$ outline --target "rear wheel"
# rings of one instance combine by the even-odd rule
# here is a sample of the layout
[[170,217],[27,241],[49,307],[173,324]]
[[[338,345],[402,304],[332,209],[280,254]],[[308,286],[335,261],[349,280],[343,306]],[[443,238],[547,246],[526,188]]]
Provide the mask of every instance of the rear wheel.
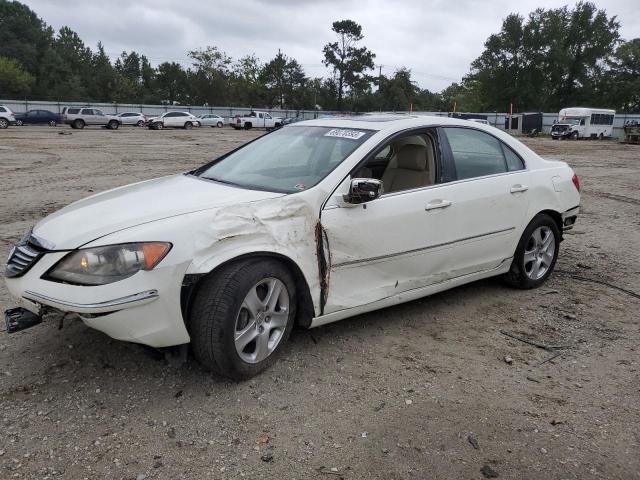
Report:
[[252,124],[250,122],[246,122],[244,125],[244,129],[246,130],[250,130],[252,128]]
[[23,125],[23,121],[22,120],[18,120],[15,122],[16,126],[21,126]]
[[524,289],[538,288],[547,279],[554,269],[559,250],[560,232],[556,223],[551,217],[545,214],[539,214],[532,220],[523,233],[516,250],[510,270],[505,276],[506,281],[513,286]]
[[0,118],[0,129],[4,129],[8,128],[9,124],[8,120],[7,120],[4,118]]
[[600,139],[598,140],[603,140],[604,138],[604,137],[603,133],[600,133],[598,137]]
[[218,374],[238,380],[252,377],[267,368],[275,361],[290,333],[294,322],[296,307],[295,284],[289,271],[278,261],[270,259],[256,259],[238,262],[226,267],[203,281],[195,295],[190,315],[190,329],[193,350],[196,357],[205,367]]
[[136,124],[136,126],[141,127],[143,127],[145,124],[145,122],[141,120],[139,120]]
[[48,123],[49,126],[51,127],[55,127],[57,124],[58,123],[54,120],[50,120]]
[[83,129],[85,126],[85,122],[82,120],[78,119],[74,121],[72,125],[74,129]]

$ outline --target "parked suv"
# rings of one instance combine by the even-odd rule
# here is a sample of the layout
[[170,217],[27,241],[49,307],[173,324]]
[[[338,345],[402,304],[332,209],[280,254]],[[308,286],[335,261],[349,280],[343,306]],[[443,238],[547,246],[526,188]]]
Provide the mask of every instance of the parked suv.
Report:
[[15,122],[15,116],[8,106],[0,105],[0,129],[5,129],[11,124]]
[[187,129],[190,129],[195,126],[197,127],[201,126],[199,119],[193,115],[187,112],[175,111],[169,111],[157,117],[149,119],[148,124],[148,128],[158,130],[167,127],[175,127]]
[[137,112],[124,112],[117,115],[120,120],[122,125],[135,125],[139,127],[143,127],[147,123],[147,119],[145,115],[141,113]]
[[122,122],[118,117],[111,115],[105,115],[101,110],[93,108],[66,107],[63,110],[63,120],[65,124],[69,124],[73,129],[81,129],[88,125],[96,125],[105,126],[110,129],[118,129]]

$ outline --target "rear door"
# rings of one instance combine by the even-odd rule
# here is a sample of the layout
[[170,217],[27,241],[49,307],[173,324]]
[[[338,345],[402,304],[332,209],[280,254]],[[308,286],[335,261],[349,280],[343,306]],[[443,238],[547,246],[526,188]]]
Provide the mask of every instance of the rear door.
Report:
[[453,251],[455,276],[494,269],[513,255],[523,228],[529,203],[529,174],[522,159],[509,147],[491,134],[474,128],[458,127],[445,127],[441,129],[444,155],[451,180],[434,201],[442,200],[451,204],[442,210],[451,241],[455,241]]

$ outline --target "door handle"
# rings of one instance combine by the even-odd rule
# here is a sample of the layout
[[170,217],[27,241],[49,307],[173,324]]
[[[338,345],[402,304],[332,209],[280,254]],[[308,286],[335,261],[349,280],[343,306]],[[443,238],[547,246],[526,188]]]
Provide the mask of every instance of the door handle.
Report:
[[437,199],[439,200],[434,200],[426,204],[425,210],[427,211],[435,209],[446,208],[452,205],[452,201]]
[[528,186],[527,186],[520,184],[514,184],[510,189],[510,193],[514,194],[512,193],[524,192],[528,190]]

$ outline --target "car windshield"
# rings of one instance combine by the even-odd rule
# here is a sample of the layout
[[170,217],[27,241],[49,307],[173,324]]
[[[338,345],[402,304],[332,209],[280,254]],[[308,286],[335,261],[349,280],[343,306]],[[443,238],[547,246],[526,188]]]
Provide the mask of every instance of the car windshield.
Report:
[[307,126],[302,127],[286,127],[264,136],[252,142],[210,165],[203,167],[192,173],[200,177],[247,188],[288,193],[293,193],[307,189],[317,184],[367,139],[374,133],[368,130]]

